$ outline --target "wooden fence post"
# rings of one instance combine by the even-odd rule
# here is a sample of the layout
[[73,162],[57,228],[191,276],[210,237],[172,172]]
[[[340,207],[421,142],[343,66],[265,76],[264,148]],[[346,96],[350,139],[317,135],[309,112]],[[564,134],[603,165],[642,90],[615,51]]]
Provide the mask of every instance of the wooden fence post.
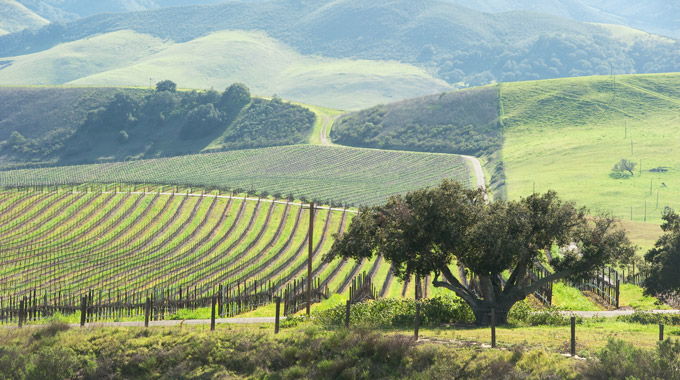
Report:
[[491,347],[494,348],[496,347],[496,323],[495,312],[495,308],[492,308],[491,311]]
[[280,311],[281,297],[277,296],[276,298],[275,296],[276,301],[276,305],[275,324],[275,334],[278,334],[279,332],[280,315]]
[[144,310],[145,320],[144,324],[145,328],[148,328],[149,323],[150,305],[150,298],[147,297],[145,301],[145,305]]
[[664,337],[664,324],[660,323],[659,326],[659,341],[663,341]]
[[346,302],[345,321],[345,327],[348,328],[349,328],[350,318],[350,308],[351,304],[349,300]]
[[575,324],[576,319],[575,316],[571,316],[571,347],[570,352],[571,356],[576,356],[576,337],[575,328],[576,322]]
[[416,300],[416,307],[415,322],[414,337],[416,341],[419,339],[419,333],[420,313],[420,302]]
[[616,305],[615,305],[618,310],[619,306],[620,290],[620,281],[617,276],[616,285],[616,290],[615,288],[616,295],[616,300],[615,298]]
[[80,327],[82,327],[85,325],[87,314],[87,296],[82,296],[81,299],[81,310]]
[[18,325],[19,328],[22,328],[23,324],[23,317],[24,313],[25,301],[23,298],[20,302],[19,308]]
[[215,329],[215,316],[216,302],[216,298],[214,294],[212,297],[211,316],[211,331],[214,331]]

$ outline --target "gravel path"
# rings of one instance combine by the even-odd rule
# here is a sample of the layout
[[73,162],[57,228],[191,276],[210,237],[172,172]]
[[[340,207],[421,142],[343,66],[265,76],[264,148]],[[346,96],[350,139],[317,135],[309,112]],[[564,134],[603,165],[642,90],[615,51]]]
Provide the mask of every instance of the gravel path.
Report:
[[484,172],[480,161],[476,157],[470,156],[460,155],[472,164],[475,173],[476,181],[476,186],[486,188]]
[[[625,315],[629,315],[633,314],[636,310],[615,310],[611,311],[563,311],[559,312],[563,315],[568,316],[572,315],[587,318],[600,317],[611,318]],[[680,314],[680,310],[651,310],[646,312],[657,314]]]

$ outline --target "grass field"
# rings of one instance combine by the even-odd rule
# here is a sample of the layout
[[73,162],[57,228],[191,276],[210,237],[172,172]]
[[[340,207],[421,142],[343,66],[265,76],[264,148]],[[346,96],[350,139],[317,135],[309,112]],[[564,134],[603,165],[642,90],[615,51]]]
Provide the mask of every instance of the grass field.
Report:
[[[680,74],[651,75],[581,78],[505,84],[501,86],[503,119],[506,129],[502,154],[506,172],[508,197],[513,200],[531,193],[535,189],[539,193],[553,188],[564,198],[589,207],[594,212],[612,213],[621,219],[659,224],[663,207],[680,208],[680,153],[676,150],[680,143]],[[623,157],[638,163],[633,176],[613,179],[611,168]],[[651,172],[648,170],[662,167],[667,172]],[[654,238],[642,236],[648,241]]]
[[452,89],[446,82],[434,78],[424,70],[415,66],[394,61],[377,61],[329,58],[302,55],[290,47],[262,32],[249,31],[220,31],[186,42],[179,43],[127,30],[96,35],[85,39],[59,45],[43,52],[7,58],[12,64],[0,71],[0,83],[7,85],[42,84],[60,84],[106,86],[148,86],[161,80],[170,79],[184,87],[222,90],[232,83],[239,82],[245,83],[254,95],[269,96],[275,94],[287,99],[342,109],[354,109]]

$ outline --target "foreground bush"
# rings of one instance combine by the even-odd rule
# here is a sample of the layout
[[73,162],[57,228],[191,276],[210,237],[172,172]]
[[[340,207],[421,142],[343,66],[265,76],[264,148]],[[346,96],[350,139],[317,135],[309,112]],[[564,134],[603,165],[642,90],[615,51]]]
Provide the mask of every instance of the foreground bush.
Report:
[[255,328],[234,330],[220,326],[215,333],[200,329],[123,328],[75,329],[53,328],[48,332],[35,335],[30,331],[6,330],[0,332],[0,379],[225,379],[432,379],[464,378],[469,379],[567,379],[578,378],[582,363],[540,350],[524,351],[519,349],[510,351],[454,347],[446,345],[417,343],[409,337],[401,335],[387,335],[368,330],[339,330],[331,333],[313,326],[284,332],[275,337],[268,328],[260,332]]
[[668,339],[663,342],[659,342],[655,351],[645,350],[620,340],[610,340],[605,347],[597,356],[599,360],[590,362],[589,366],[585,369],[585,378],[596,380],[602,379],[651,380],[673,380],[680,379],[680,342]]

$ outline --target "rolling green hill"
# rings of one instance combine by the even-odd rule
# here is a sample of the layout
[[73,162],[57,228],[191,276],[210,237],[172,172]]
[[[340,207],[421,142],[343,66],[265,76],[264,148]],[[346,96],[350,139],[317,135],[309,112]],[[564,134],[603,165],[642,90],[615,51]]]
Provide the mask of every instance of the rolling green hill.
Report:
[[246,82],[255,94],[270,96],[274,94],[306,103],[332,106],[343,109],[355,109],[378,102],[387,102],[452,89],[450,85],[434,78],[423,69],[408,64],[370,60],[337,59],[301,55],[290,47],[260,32],[228,31],[217,32],[183,43],[178,43],[127,30],[122,30],[67,43],[42,52],[8,58],[12,63],[0,71],[0,82],[6,85],[55,84],[107,86],[148,86],[151,77],[155,81],[171,78],[187,88],[223,88],[233,82]]
[[43,26],[49,22],[17,2],[13,0],[0,0],[0,13],[2,16],[0,19],[0,35],[17,32],[27,28],[38,28]]
[[[438,96],[406,101],[347,115],[338,122],[338,130],[331,134],[347,144],[390,147],[389,143],[401,135],[381,132],[390,113],[403,116],[395,119],[408,124],[412,120],[420,120],[419,127],[424,133],[410,135],[403,133],[402,148],[421,150],[431,140],[448,142],[447,151],[453,153],[473,153],[486,156],[490,162],[486,170],[492,175],[491,184],[497,195],[517,199],[534,191],[556,190],[561,196],[587,206],[594,212],[610,212],[620,218],[659,224],[662,211],[666,206],[677,209],[680,205],[680,185],[677,180],[680,169],[680,111],[680,74],[589,77],[503,84],[475,91],[500,92],[500,96],[477,97],[477,106],[465,106],[471,90],[458,90],[458,96],[448,96],[454,104],[443,107]],[[484,136],[489,145],[487,150],[476,148],[475,139],[465,136],[472,130],[485,130],[492,117],[480,118],[482,109],[492,116],[494,110],[501,115],[500,120],[503,126],[501,139],[496,144],[497,135]],[[612,167],[624,157],[637,163],[634,177],[612,174]],[[432,115],[448,115],[452,129],[442,128],[443,122]],[[640,237],[647,248],[654,237]],[[460,144],[456,144],[451,136],[460,136]],[[363,139],[347,139],[352,134]],[[343,126],[352,126],[344,131]]]
[[36,32],[24,32],[0,37],[0,56],[5,65],[0,74],[1,83],[66,83],[120,85],[146,85],[148,78],[187,72],[185,87],[201,87],[219,82],[216,78],[229,75],[228,81],[252,82],[257,95],[270,95],[274,92],[287,98],[337,108],[357,108],[446,90],[447,86],[464,87],[499,82],[602,74],[680,71],[680,51],[676,40],[654,37],[632,38],[608,27],[523,11],[495,14],[483,13],[442,1],[383,0],[371,2],[352,0],[310,2],[286,1],[230,2],[212,5],[167,8],[121,14],[101,14],[64,24],[51,24]]
[[[564,196],[596,210],[613,213],[620,218],[659,223],[663,208],[667,206],[677,209],[680,205],[680,152],[676,151],[680,142],[680,74],[650,75],[583,78],[510,84],[501,86],[502,118],[506,128],[502,154],[506,174],[508,198],[515,199],[532,191],[535,182],[536,191],[554,189]],[[618,178],[611,175],[614,164],[624,157],[638,163],[634,176]],[[649,171],[655,169],[665,170],[658,172]]]

